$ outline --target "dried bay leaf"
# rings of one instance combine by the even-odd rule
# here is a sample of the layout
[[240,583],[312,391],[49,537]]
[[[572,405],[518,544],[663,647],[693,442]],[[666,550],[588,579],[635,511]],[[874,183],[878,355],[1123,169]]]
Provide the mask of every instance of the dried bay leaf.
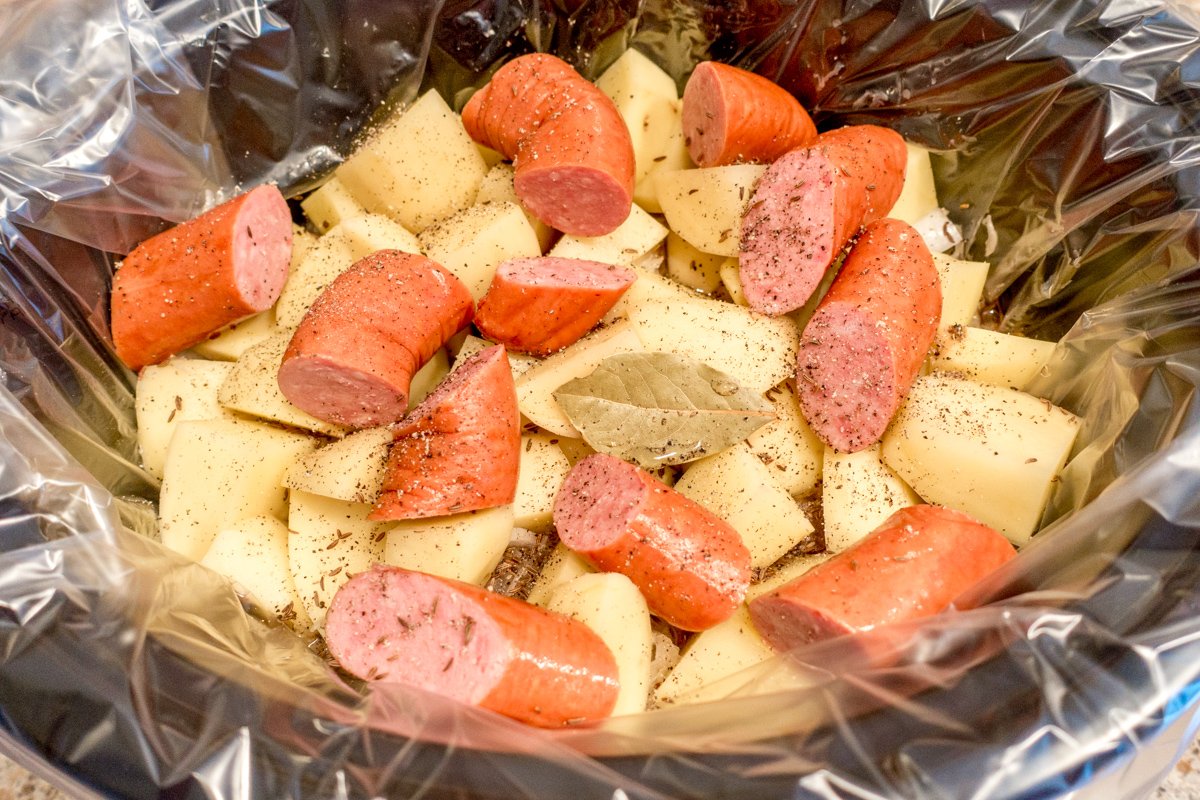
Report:
[[733,377],[698,361],[663,352],[619,354],[605,358],[590,375],[567,382],[554,392],[554,397],[588,444],[598,451],[621,457],[648,469],[692,461],[727,448],[775,418],[772,407],[764,398],[739,385]]

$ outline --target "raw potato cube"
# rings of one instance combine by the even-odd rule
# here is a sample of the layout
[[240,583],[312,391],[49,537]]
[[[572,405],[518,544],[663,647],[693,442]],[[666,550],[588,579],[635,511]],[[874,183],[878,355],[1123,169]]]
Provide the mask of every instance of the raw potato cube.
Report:
[[160,364],[147,366],[138,375],[135,402],[138,442],[143,465],[148,472],[161,480],[169,444],[177,425],[188,420],[232,418],[222,407],[217,398],[218,389],[233,367],[230,363],[174,357]]
[[719,278],[730,298],[737,306],[748,307],[749,303],[745,296],[740,277],[740,261],[735,258],[726,258],[719,266]]
[[647,352],[667,352],[701,361],[734,377],[741,385],[761,394],[794,374],[799,341],[799,331],[792,320],[786,317],[769,317],[729,303],[697,295],[673,284],[669,279],[656,275],[639,273],[638,278],[618,303]]
[[473,203],[488,166],[464,128],[459,117],[433,89],[423,95],[409,108],[385,123],[337,169],[336,176],[362,206],[371,212],[385,214],[415,233],[468,207]]
[[614,103],[629,129],[635,156],[635,183],[650,191],[640,199],[635,187],[635,203],[648,202],[651,207],[645,209],[656,213],[661,211],[652,182],[647,180],[652,173],[662,169],[665,162],[670,161],[672,169],[683,169],[690,165],[683,142],[681,118],[681,105],[674,79],[638,51],[629,49],[597,79],[596,84]]
[[561,436],[580,437],[579,433],[555,399],[553,393],[568,381],[590,374],[604,358],[617,354],[643,351],[641,341],[628,322],[622,321],[594,331],[566,348],[545,358],[541,363],[522,374],[516,383],[518,402],[522,414],[544,430]]
[[290,571],[288,548],[289,531],[287,526],[273,516],[257,516],[242,520],[218,532],[200,564],[223,575],[252,597],[265,609],[302,634],[314,631],[312,621],[300,600]]
[[396,524],[388,531],[382,558],[384,563],[483,586],[498,565],[511,538],[513,526],[513,512],[511,504],[494,508],[441,517],[403,521]]
[[841,453],[831,448],[824,449],[822,493],[825,545],[830,554],[840,552],[867,535],[899,509],[921,503],[921,498],[880,459],[880,444],[854,453]]
[[669,227],[681,237],[700,250],[725,256],[739,255],[742,218],[751,200],[755,184],[767,167],[763,165],[746,164],[659,172],[656,179],[658,198]]
[[584,623],[607,645],[616,660],[620,687],[612,716],[645,712],[650,687],[653,640],[650,613],[645,600],[638,588],[625,575],[610,572],[585,574],[555,588],[545,606],[548,610],[565,615]]
[[815,530],[794,499],[776,480],[772,472],[743,442],[693,463],[675,485],[675,489],[725,520],[739,533],[751,556],[751,566],[757,568],[769,566]]
[[225,408],[267,420],[329,436],[341,436],[348,432],[347,428],[321,420],[303,411],[288,400],[279,388],[278,375],[283,355],[291,339],[291,332],[281,331],[247,350],[235,364],[219,390],[218,399]]
[[366,570],[382,560],[383,540],[392,523],[369,521],[367,515],[371,509],[370,505],[347,502],[294,490],[289,494],[288,523],[291,532],[288,539],[289,564],[297,592],[316,629],[322,632],[329,605],[335,593],[350,577]]
[[538,532],[546,531],[551,525],[554,498],[572,465],[558,445],[559,439],[545,434],[524,434],[522,438],[518,484],[513,506],[515,526]]
[[988,262],[975,262],[965,261],[940,253],[933,253],[933,260],[939,274],[943,299],[941,321],[938,331],[944,331],[954,325],[966,326],[972,324],[978,313],[989,268]]
[[298,459],[287,470],[284,482],[289,489],[355,503],[373,503],[380,491],[388,452],[394,440],[392,432],[386,426],[355,431],[341,439],[325,445]]
[[321,186],[308,195],[300,204],[304,213],[316,231],[323,234],[342,221],[367,213],[366,209],[357,201],[337,176],[333,176]]
[[653,703],[659,706],[699,701],[707,699],[700,690],[707,685],[774,657],[776,653],[761,637],[752,624],[747,607],[743,604],[730,618],[715,626],[694,636],[684,647],[680,661],[653,694]]
[[531,586],[527,596],[527,601],[545,608],[555,588],[585,574],[594,573],[594,568],[580,556],[559,542],[554,549]]
[[427,256],[453,273],[465,284],[476,301],[481,299],[489,287],[497,266],[508,259],[541,256],[541,247],[536,234],[519,205],[507,201],[473,206],[424,231],[419,238],[423,250]]
[[609,234],[592,237],[579,237],[565,234],[548,254],[557,257],[583,259],[624,266],[631,266],[659,246],[667,236],[668,230],[650,215],[635,204],[625,221]]
[[290,330],[298,326],[310,306],[333,280],[358,260],[380,249],[393,249],[415,254],[420,254],[420,247],[415,237],[408,231],[388,218],[372,214],[353,218],[340,224],[321,237],[300,263],[293,268],[276,304],[276,320],[279,327]]
[[292,462],[317,446],[317,440],[308,435],[250,421],[221,419],[182,422],[177,426],[168,449],[160,498],[160,531],[163,544],[198,562],[203,557],[218,531],[243,518],[265,514],[284,519],[287,512],[283,476]]
[[682,107],[680,102],[674,106],[675,117],[668,140],[663,144],[661,153],[653,158],[651,167],[647,175],[635,184],[634,195],[634,202],[649,213],[662,214],[664,210],[659,195],[658,175],[668,172],[691,169],[695,167],[687,148],[681,118]]
[[[509,162],[500,162],[491,167],[480,186],[475,204],[484,204],[494,202],[509,202],[521,206],[514,185],[514,168]],[[544,253],[550,246],[554,238],[555,230],[522,207],[522,210],[535,233],[539,243],[540,251]]]
[[954,373],[979,383],[1022,389],[1036,376],[1049,359],[1055,346],[1054,342],[1032,339],[979,328],[953,326],[947,331],[940,332],[930,353],[928,364],[933,371]]
[[1026,543],[1036,529],[1056,478],[1070,452],[1080,423],[1072,414],[1031,395],[1012,389],[984,385],[942,374],[919,377],[882,440],[882,459],[926,501],[960,510],[1003,533],[1018,547]]
[[931,212],[936,211],[939,205],[929,151],[921,146],[906,142],[907,156],[905,179],[901,193],[891,210],[886,216],[906,222],[910,225],[914,226]]
[[710,294],[720,286],[722,281],[721,268],[726,261],[726,257],[705,253],[697,249],[673,232],[669,232],[666,242],[666,273],[669,278],[688,288]]
[[821,479],[824,450],[824,445],[804,419],[793,385],[788,381],[768,391],[766,397],[772,406],[777,418],[750,435],[745,441],[752,452],[769,467],[777,481],[793,496],[798,497],[812,491]]
[[275,332],[276,311],[272,308],[227,326],[206,340],[194,346],[191,351],[201,358],[222,361],[235,361],[251,347],[265,340]]

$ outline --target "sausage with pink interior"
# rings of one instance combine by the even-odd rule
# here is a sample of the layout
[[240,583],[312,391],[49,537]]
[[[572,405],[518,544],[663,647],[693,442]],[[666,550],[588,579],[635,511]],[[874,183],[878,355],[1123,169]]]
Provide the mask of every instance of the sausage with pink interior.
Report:
[[474,305],[470,292],[454,274],[424,256],[383,249],[358,261],[329,284],[304,316],[284,354],[278,376],[279,387],[288,400],[311,415],[333,423],[358,428],[388,424],[402,419],[407,411],[411,377],[451,336],[470,322]]
[[400,568],[378,565],[349,579],[334,596],[326,622],[325,637],[332,654],[345,669],[367,681],[404,683],[537,726],[556,727],[599,720],[611,714],[619,690],[615,658],[604,642],[583,623],[473,585]]
[[899,510],[862,540],[783,586],[749,602],[749,610],[756,629],[772,647],[780,651],[845,634],[868,630],[882,625],[934,615],[947,608],[971,586],[1015,556],[1015,550],[1003,535],[965,514],[939,506],[919,505]]
[[748,305],[754,310],[775,316],[801,308],[811,297],[825,273],[860,227],[886,215],[899,197],[905,178],[907,151],[902,136],[879,126],[863,125],[840,128],[821,134],[813,146],[790,151],[768,167],[755,188],[741,227],[739,274]]
[[230,323],[270,308],[279,296],[287,277],[292,247],[292,225],[289,209],[277,187],[264,184],[142,242],[126,257],[114,276],[111,303],[111,329],[117,356],[134,371],[155,363],[198,343]]
[[484,336],[513,350],[538,355],[546,355],[572,344],[595,326],[620,298],[637,277],[634,271],[625,267],[586,260],[554,257],[512,259],[503,263],[497,269],[487,293],[480,301],[474,322]]
[[803,413],[815,433],[828,445],[842,452],[856,452],[874,444],[880,439],[916,377],[935,336],[941,314],[942,299],[939,276],[930,252],[919,233],[902,221],[886,218],[868,224],[847,255],[840,271],[802,333],[797,360],[797,391]]
[[423,518],[490,508],[511,503],[516,495],[520,457],[520,416],[511,369],[504,347],[497,345],[479,351],[456,368],[406,418],[392,429],[395,440],[388,452],[381,490],[370,517],[379,520]]
[[711,167],[739,163],[770,163],[792,149],[809,146],[817,140],[816,127],[800,102],[779,85],[757,74],[718,62],[708,61],[699,64],[689,78],[682,99],[682,124],[686,145],[693,160],[699,167]]
[[611,232],[626,219],[631,209],[634,185],[634,155],[631,137],[620,113],[606,95],[559,58],[540,52],[517,57],[499,69],[487,85],[474,94],[461,113],[464,125],[473,139],[514,161],[514,189],[523,207],[552,227],[575,236],[596,236]]
[[730,617],[744,598],[750,579],[750,555],[736,530],[714,514],[637,467],[609,454],[593,454],[575,464],[557,493],[553,509],[553,521],[563,544],[602,570],[624,573],[640,589],[653,613],[680,629],[694,631],[707,629]]

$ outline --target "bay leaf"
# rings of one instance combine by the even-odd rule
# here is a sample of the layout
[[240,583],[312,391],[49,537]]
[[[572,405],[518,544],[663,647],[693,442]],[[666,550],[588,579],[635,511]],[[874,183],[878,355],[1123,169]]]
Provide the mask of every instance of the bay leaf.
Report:
[[776,417],[766,399],[739,385],[733,377],[696,360],[662,352],[617,354],[604,359],[591,374],[565,383],[553,393],[556,400],[590,446],[648,469],[696,460],[731,446]]

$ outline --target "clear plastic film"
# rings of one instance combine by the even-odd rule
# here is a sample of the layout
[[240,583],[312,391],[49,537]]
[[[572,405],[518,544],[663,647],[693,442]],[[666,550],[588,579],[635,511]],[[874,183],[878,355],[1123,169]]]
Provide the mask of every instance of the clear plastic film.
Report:
[[[672,2],[511,0],[371,3],[19,0],[0,8],[0,370],[0,743],[19,759],[76,792],[119,797],[640,797],[1143,797],[1175,759],[1200,720],[1200,243],[1195,222],[1200,198],[1200,34],[1188,10],[1136,2]],[[943,202],[966,232],[965,255],[993,262],[987,297],[1007,328],[1063,340],[1035,390],[1085,418],[1077,447],[1046,513],[1046,530],[976,592],[981,608],[796,650],[710,687],[715,699],[566,732],[538,731],[398,686],[356,694],[302,641],[253,617],[220,578],[153,543],[156,481],[136,465],[131,376],[110,352],[106,297],[114,259],[146,235],[246,186],[272,180],[293,196],[317,184],[382,106],[409,101],[425,85],[460,103],[497,62],[534,48],[563,55],[593,77],[629,44],[640,48],[682,81],[697,59],[710,56],[752,67],[792,89],[825,127],[845,122],[881,122],[941,152],[936,171]]]

